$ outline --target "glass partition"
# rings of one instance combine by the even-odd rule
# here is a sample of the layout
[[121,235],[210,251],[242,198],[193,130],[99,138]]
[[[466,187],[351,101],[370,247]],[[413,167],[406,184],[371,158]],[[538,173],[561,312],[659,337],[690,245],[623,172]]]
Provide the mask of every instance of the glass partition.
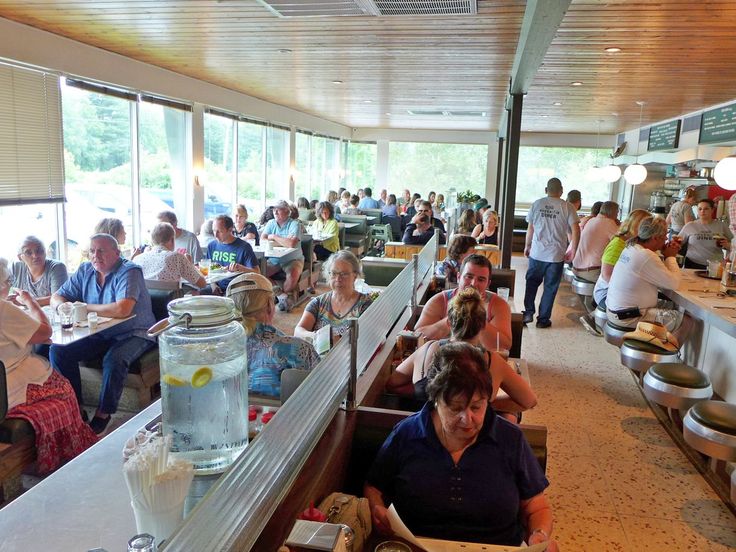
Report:
[[231,215],[234,184],[234,146],[235,120],[210,113],[205,113],[204,120],[204,152],[205,156],[204,177],[204,216],[206,220],[221,214]]
[[265,126],[240,121],[238,125],[238,165],[237,194],[238,202],[244,204],[249,212],[249,220],[253,221],[259,216],[265,207],[265,191],[264,187],[265,175],[265,149],[264,145],[265,133]]

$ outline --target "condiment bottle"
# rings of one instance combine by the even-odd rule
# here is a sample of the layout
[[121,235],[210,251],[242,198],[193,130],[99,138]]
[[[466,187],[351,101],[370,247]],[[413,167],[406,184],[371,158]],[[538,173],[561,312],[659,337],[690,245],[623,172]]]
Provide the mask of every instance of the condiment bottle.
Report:
[[318,509],[314,507],[314,502],[310,502],[310,507],[304,510],[298,517],[298,519],[309,521],[322,522],[327,522],[327,516],[322,512]]
[[262,424],[258,420],[258,413],[257,409],[253,407],[249,407],[248,419],[249,419],[248,427],[249,431],[249,438],[252,439],[260,432],[262,428]]
[[271,411],[272,412],[267,412],[263,413],[261,417],[261,421],[264,426],[272,419],[275,413]]

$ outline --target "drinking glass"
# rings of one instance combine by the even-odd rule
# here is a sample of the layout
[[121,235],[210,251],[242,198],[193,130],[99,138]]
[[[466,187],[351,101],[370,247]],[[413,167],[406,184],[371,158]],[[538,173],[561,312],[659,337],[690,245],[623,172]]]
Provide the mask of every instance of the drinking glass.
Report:
[[57,310],[61,327],[64,330],[71,330],[73,326],[74,308],[73,303],[69,302],[64,302],[58,306]]
[[498,287],[497,292],[498,296],[505,300],[507,302],[509,301],[510,293],[510,288],[506,287]]
[[87,317],[87,319],[88,325],[90,329],[94,329],[97,327],[98,323],[98,316],[97,312],[88,312]]

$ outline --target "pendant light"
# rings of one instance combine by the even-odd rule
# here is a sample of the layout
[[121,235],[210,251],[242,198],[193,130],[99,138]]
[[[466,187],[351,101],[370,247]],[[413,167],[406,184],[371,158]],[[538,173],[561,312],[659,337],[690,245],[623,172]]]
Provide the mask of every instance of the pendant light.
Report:
[[595,162],[594,166],[590,168],[587,172],[586,176],[589,182],[597,182],[603,178],[602,173],[603,169],[599,166],[598,162],[599,150],[600,126],[602,120],[596,120],[597,124],[597,134],[596,143],[595,158]]
[[722,188],[728,190],[736,190],[736,156],[730,156],[720,160],[716,165],[714,171],[714,178],[717,184]]
[[[647,178],[647,168],[638,163],[639,147],[640,141],[637,137],[637,151],[635,164],[629,165],[624,172],[624,177],[627,182],[632,185],[639,185]],[[639,101],[635,102],[640,106],[640,122],[638,132],[641,132],[643,109],[644,101]]]

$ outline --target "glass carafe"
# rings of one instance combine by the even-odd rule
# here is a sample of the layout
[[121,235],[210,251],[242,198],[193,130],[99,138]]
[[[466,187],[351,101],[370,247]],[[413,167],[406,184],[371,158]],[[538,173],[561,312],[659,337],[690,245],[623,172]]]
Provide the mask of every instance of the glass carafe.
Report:
[[152,328],[152,334],[159,334],[163,433],[172,436],[173,442],[171,451],[174,456],[191,461],[198,475],[223,472],[248,445],[248,383],[246,349],[246,336],[233,302],[229,298],[210,296],[196,296],[174,300],[168,305],[169,317]]

